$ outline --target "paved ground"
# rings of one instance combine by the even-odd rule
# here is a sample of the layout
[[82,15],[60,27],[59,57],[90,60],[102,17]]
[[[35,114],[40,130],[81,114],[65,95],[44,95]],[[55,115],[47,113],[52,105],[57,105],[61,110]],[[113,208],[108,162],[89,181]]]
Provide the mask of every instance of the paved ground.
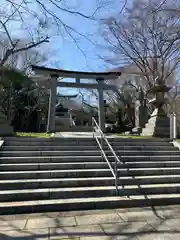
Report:
[[[56,134],[55,132],[55,137],[64,137],[79,138],[92,138],[93,136],[93,132],[57,132]],[[106,137],[111,138],[119,138],[120,136],[116,135],[118,136],[111,134],[106,134]],[[95,135],[97,136],[101,136],[100,133],[96,132]],[[126,138],[128,137],[126,136],[121,136],[121,138],[125,137]]]
[[56,134],[55,132],[55,137],[76,137],[74,138],[81,137],[87,137],[88,138],[93,136],[93,133],[91,132],[57,132]]
[[122,209],[110,210],[80,211],[72,212],[62,212],[38,214],[5,216],[0,216],[0,240],[31,240],[54,239],[58,240],[62,239],[86,240],[111,240],[109,239],[118,240],[165,240],[169,239],[178,240],[180,239],[180,206],[165,206],[167,207],[145,208]]

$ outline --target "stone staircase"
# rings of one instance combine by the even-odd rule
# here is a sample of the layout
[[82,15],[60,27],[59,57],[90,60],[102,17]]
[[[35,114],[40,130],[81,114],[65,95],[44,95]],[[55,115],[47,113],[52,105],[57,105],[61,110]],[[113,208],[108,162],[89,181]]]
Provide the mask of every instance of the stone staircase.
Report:
[[[105,160],[102,159],[100,151],[95,140],[91,138],[63,138],[45,139],[6,137],[0,152],[0,214],[30,213],[34,212],[78,210],[114,208],[156,205],[175,204],[179,204],[180,200],[180,151],[165,139],[132,139],[108,138],[111,144],[122,162],[118,164],[118,174],[119,196],[116,196],[115,182],[111,172]],[[108,149],[104,147],[109,160],[114,168],[114,158]]]

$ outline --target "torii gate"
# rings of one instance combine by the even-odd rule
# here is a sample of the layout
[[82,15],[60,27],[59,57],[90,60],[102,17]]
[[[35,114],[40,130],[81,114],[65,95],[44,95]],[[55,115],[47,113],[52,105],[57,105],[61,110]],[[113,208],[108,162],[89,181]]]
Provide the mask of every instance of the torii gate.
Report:
[[[34,78],[38,79],[42,81],[46,79],[46,80],[50,80],[50,93],[49,104],[48,117],[47,132],[55,132],[55,118],[56,96],[56,88],[59,87],[82,88],[90,89],[94,89],[98,90],[99,116],[99,125],[102,131],[104,131],[105,127],[105,118],[104,105],[103,90],[108,90],[117,91],[117,87],[115,85],[111,85],[104,83],[104,80],[110,80],[117,79],[121,74],[121,72],[86,72],[72,71],[62,70],[32,65],[32,69],[35,73],[36,74]],[[58,78],[74,78],[76,82],[68,82],[58,81]],[[97,83],[82,83],[81,80],[84,79],[95,79]]]

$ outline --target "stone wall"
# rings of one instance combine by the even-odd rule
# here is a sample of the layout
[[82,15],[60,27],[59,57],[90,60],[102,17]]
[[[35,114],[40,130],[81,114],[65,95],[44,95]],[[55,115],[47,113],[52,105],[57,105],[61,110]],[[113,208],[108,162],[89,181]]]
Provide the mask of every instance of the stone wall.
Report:
[[6,116],[3,112],[1,108],[0,109],[0,136],[8,136],[13,135],[13,128],[8,121]]

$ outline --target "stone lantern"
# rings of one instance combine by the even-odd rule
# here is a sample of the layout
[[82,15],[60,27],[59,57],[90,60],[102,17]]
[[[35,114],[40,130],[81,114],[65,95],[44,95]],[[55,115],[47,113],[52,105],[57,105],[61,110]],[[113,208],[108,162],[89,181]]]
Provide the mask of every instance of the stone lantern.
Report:
[[158,137],[169,137],[170,129],[170,121],[168,116],[164,109],[164,105],[169,101],[165,98],[165,94],[172,88],[170,87],[169,87],[158,79],[157,78],[156,84],[150,89],[149,89],[148,93],[152,94],[156,97],[150,101],[155,107],[155,108],[148,122],[145,127],[142,131],[142,135],[148,135]]

